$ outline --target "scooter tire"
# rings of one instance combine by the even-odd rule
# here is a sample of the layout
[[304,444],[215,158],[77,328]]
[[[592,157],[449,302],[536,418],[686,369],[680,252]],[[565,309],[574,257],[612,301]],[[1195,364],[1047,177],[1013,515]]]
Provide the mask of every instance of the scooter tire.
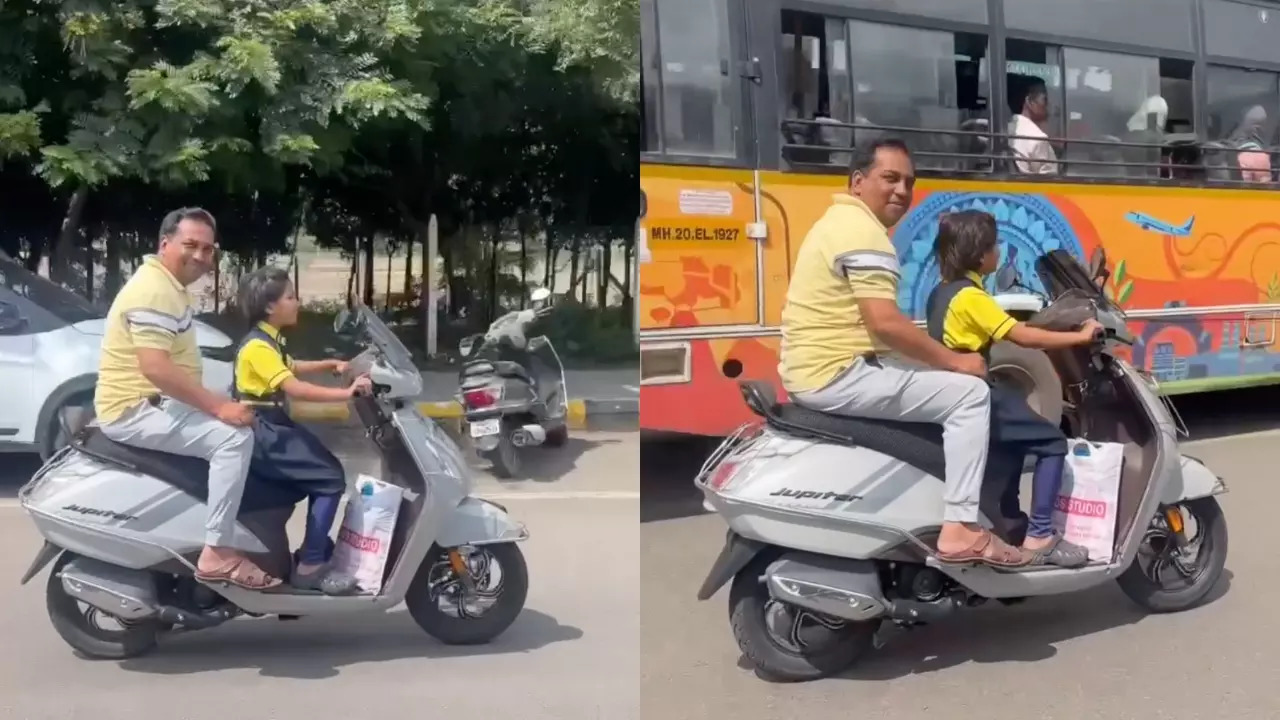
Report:
[[1201,528],[1207,548],[1203,561],[1207,565],[1202,574],[1191,586],[1178,591],[1167,591],[1149,579],[1136,559],[1116,581],[1125,595],[1138,605],[1152,613],[1169,613],[1189,610],[1203,603],[1208,595],[1217,585],[1224,571],[1228,547],[1228,536],[1225,517],[1215,497],[1204,497],[1183,502],[1195,517]]
[[816,680],[839,673],[851,667],[873,649],[875,634],[880,626],[880,621],[851,622],[837,632],[840,636],[821,652],[797,653],[780,645],[771,638],[765,619],[766,604],[771,599],[761,579],[765,566],[757,561],[738,573],[731,586],[729,600],[732,630],[740,650],[755,668],[758,676],[769,681],[789,683]]
[[479,454],[491,463],[493,475],[501,479],[511,479],[516,477],[520,472],[522,465],[519,448],[515,447],[509,434],[504,433],[500,439],[497,447],[489,451],[484,451]]
[[506,631],[524,609],[528,591],[528,568],[524,557],[516,542],[484,546],[501,568],[503,589],[495,606],[477,618],[460,618],[444,613],[430,595],[427,576],[442,550],[435,546],[420,567],[405,597],[405,603],[410,615],[424,632],[446,645],[475,645],[488,643]]
[[151,620],[135,621],[119,632],[91,627],[85,613],[81,612],[77,600],[66,593],[59,575],[60,570],[75,557],[72,553],[66,552],[57,560],[49,574],[46,586],[46,604],[51,623],[59,636],[74,650],[86,659],[101,660],[120,660],[142,656],[156,647],[161,630],[160,623]]

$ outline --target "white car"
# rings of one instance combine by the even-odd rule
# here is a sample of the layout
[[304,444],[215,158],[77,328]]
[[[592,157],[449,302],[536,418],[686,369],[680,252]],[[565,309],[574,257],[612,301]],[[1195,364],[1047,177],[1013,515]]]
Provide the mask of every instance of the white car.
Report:
[[[39,452],[44,459],[65,444],[61,415],[65,409],[91,406],[97,379],[101,340],[105,325],[105,312],[80,296],[32,272],[0,252],[0,452]],[[209,389],[224,393],[231,387],[234,346],[230,337],[213,327],[196,320],[197,339],[203,358],[203,382]]]

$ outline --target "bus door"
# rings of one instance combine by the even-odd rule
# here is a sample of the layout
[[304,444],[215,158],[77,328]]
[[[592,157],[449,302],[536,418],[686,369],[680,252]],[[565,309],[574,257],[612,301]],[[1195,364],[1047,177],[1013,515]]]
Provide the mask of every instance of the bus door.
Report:
[[642,265],[639,292],[641,329],[649,332],[676,331],[696,333],[698,328],[758,326],[762,319],[759,264],[762,246],[753,236],[757,215],[749,103],[748,54],[742,0],[641,0],[642,75],[645,132],[641,164],[641,187],[647,206],[641,229],[650,259]]

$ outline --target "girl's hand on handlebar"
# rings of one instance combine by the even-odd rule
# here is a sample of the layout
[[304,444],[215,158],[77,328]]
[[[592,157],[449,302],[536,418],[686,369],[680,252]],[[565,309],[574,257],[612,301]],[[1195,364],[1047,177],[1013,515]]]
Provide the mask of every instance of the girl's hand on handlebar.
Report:
[[1095,319],[1087,319],[1077,333],[1081,344],[1089,344],[1100,338],[1104,334],[1104,329],[1100,322]]
[[348,390],[351,396],[367,394],[372,390],[372,382],[368,375],[361,375],[349,386]]

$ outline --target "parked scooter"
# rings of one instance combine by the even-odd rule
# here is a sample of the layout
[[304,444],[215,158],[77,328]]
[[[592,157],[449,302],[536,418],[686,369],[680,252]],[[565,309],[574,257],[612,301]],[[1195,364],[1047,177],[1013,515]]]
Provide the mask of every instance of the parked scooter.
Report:
[[[934,549],[943,507],[943,454],[939,426],[834,416],[775,401],[773,387],[760,381],[740,384],[745,401],[765,422],[742,428],[709,458],[696,481],[707,501],[730,525],[726,543],[697,596],[705,601],[730,580],[731,625],[739,646],[763,676],[789,681],[812,679],[843,671],[881,642],[878,631],[885,620],[908,627],[943,619],[959,609],[995,598],[1007,604],[1032,596],[1067,593],[1115,580],[1130,599],[1152,612],[1181,611],[1202,602],[1221,577],[1227,553],[1227,525],[1215,496],[1226,491],[1225,483],[1199,461],[1179,453],[1175,412],[1159,395],[1155,381],[1116,355],[1122,344],[1132,344],[1122,311],[1104,295],[1106,255],[1095,255],[1090,273],[1064,250],[1041,257],[1036,266],[1053,302],[1030,318],[1029,324],[1056,330],[1077,329],[1086,318],[1096,317],[1105,329],[1095,345],[1049,353],[1067,398],[1065,417],[1069,436],[1126,445],[1119,489],[1115,553],[1075,570],[1039,565],[1018,571],[938,563]],[[999,515],[990,493],[984,493],[983,514],[988,520]]]
[[[448,644],[485,643],[502,633],[522,611],[528,589],[527,565],[516,543],[529,537],[524,525],[513,521],[501,505],[471,496],[473,483],[460,448],[409,401],[421,392],[421,377],[408,350],[368,308],[359,307],[338,317],[338,329],[356,336],[367,349],[349,363],[351,375],[369,374],[373,393],[353,398],[353,408],[383,459],[383,480],[405,489],[389,549],[380,593],[333,597],[283,586],[263,593],[226,584],[203,584],[192,578],[204,538],[208,463],[202,460],[135,448],[111,442],[94,424],[73,435],[73,442],[53,457],[19,493],[20,502],[46,541],[21,581],[23,585],[56,558],[46,588],[49,617],[60,637],[86,657],[120,659],[147,653],[167,631],[207,629],[242,615],[277,615],[280,619],[389,609],[402,601],[423,631]],[[242,500],[233,542],[270,574],[287,578],[292,549],[285,527],[302,495],[251,476]]]
[[458,397],[464,409],[470,435],[480,455],[492,463],[494,475],[510,479],[519,473],[521,465],[520,448],[542,445],[556,447],[564,445],[568,438],[566,385],[563,366],[550,340],[544,336],[526,337],[531,324],[552,312],[551,291],[538,287],[530,295],[530,308],[505,314],[492,323],[485,334],[469,336],[459,343],[464,365],[459,375],[460,387]]

